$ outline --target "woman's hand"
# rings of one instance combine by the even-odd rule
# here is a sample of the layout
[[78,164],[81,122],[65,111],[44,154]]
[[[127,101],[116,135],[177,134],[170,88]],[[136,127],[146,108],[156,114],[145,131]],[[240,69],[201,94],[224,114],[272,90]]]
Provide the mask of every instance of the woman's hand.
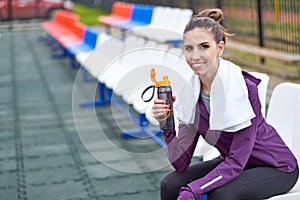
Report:
[[190,189],[189,187],[182,187],[180,190],[177,200],[197,200],[195,196],[194,195],[194,194]]
[[[161,122],[165,120],[168,114],[171,110],[170,109],[170,105],[167,105],[165,100],[160,99],[156,99],[155,101],[154,99],[154,106],[152,108],[152,112],[154,117],[157,121]],[[173,96],[173,102],[177,99],[175,98],[177,97]]]

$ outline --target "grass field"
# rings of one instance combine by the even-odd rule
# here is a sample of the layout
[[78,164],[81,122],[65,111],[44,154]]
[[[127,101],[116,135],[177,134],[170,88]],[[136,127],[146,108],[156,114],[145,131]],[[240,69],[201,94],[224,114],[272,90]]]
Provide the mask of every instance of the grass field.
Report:
[[81,24],[82,23],[86,25],[91,26],[99,25],[99,23],[97,20],[98,17],[102,15],[107,15],[110,13],[105,12],[99,8],[93,8],[87,7],[77,3],[75,3],[74,6],[74,13],[78,14],[80,17]]

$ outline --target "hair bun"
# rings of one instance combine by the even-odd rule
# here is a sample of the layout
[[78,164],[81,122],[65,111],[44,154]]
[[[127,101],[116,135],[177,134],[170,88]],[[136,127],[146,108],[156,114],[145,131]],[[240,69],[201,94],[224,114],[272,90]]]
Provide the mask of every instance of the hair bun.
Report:
[[213,19],[217,22],[220,23],[222,21],[223,17],[223,12],[219,9],[215,8],[213,9],[206,9],[200,12],[195,16],[198,17],[208,17]]

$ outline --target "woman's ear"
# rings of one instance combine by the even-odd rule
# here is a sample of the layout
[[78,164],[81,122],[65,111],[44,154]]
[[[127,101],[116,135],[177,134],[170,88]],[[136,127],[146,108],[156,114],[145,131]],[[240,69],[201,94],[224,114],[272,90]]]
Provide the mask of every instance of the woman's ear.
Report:
[[221,41],[218,45],[218,56],[221,57],[223,53],[225,46],[225,45],[224,41]]

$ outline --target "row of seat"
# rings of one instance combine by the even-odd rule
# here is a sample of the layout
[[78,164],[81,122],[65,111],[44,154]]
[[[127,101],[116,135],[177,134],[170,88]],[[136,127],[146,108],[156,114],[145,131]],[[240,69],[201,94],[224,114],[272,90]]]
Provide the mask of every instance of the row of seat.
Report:
[[[186,63],[182,54],[182,49],[174,47],[170,48],[169,45],[160,43],[142,38],[135,35],[130,35],[125,38],[124,41],[115,37],[110,38],[104,42],[90,54],[86,55],[79,53],[75,60],[94,78],[100,83],[104,84],[106,89],[111,90],[116,95],[122,97],[123,101],[127,104],[133,105],[136,111],[141,114],[145,114],[148,109],[152,106],[151,102],[147,103],[143,102],[141,98],[141,91],[151,84],[150,73],[151,68],[156,68],[158,74],[162,74],[167,73],[171,80],[173,80],[174,93],[178,92],[183,86],[184,80],[190,76],[192,72]],[[148,120],[154,125],[158,124],[150,117]]]
[[55,13],[52,21],[44,21],[42,24],[42,28],[56,41],[64,48],[71,44],[79,44],[83,38],[86,27],[82,24],[79,21],[79,16],[73,13],[64,10],[60,10],[56,12]]
[[42,27],[48,35],[50,39],[50,42],[54,43],[63,52],[60,54],[53,54],[53,57],[61,57],[69,55],[71,58],[75,58],[79,53],[83,53],[87,54],[92,51],[104,41],[107,37],[106,33],[102,34],[95,31],[89,27],[79,22],[79,16],[75,14],[68,11],[63,10],[59,10],[54,13],[54,16],[52,20],[42,22]]
[[[114,80],[120,80],[122,75],[127,74],[124,70],[133,63],[132,68],[146,63],[142,58],[150,58],[147,63],[151,63],[152,68],[152,55],[157,49],[150,49],[146,51],[148,55],[144,55],[139,51],[135,51],[131,54],[126,53],[137,48],[143,48],[147,47],[152,48],[156,47],[160,48],[159,54],[156,52],[159,64],[162,65],[164,61],[161,55],[164,55],[164,51],[168,48],[168,44],[159,44],[153,41],[146,41],[146,39],[134,35],[126,37],[124,40],[117,36],[113,37],[103,32],[96,32],[79,22],[79,18],[76,14],[61,10],[60,10],[55,13],[53,20],[43,22],[42,27],[51,39],[51,43],[59,46],[62,51],[62,54],[53,54],[52,56],[56,58],[69,56],[72,69],[80,66],[99,83],[101,90],[106,90],[105,93],[111,93],[109,97],[100,96],[101,100],[83,103],[82,106],[99,105],[111,103],[111,95],[115,93],[123,98],[127,104],[130,104],[130,97],[122,94],[123,90],[130,91],[128,85],[130,82],[126,81],[125,88],[119,87],[123,84],[116,85],[117,81]],[[149,79],[148,73],[142,73],[148,76],[139,81],[144,81]],[[135,87],[135,84],[141,84],[141,82],[135,82],[130,86]],[[164,144],[162,140],[158,142],[163,146]],[[80,27],[81,32],[77,29],[73,27]],[[137,122],[140,124],[147,123],[149,122]],[[120,73],[121,69],[125,72]],[[101,95],[104,91],[100,91]],[[115,60],[115,63],[111,62]],[[131,78],[130,80],[135,80]]]
[[164,6],[158,6],[120,2],[117,1],[113,3],[111,12],[109,16],[99,16],[98,21],[102,24],[106,26],[111,27],[118,28],[122,30],[130,30],[141,36],[162,42],[177,42],[182,40],[182,34],[185,26],[190,19],[193,13],[194,12],[190,9],[177,8]]
[[[83,102],[81,106],[101,105],[109,103],[120,103],[120,101],[112,101],[112,95],[120,97],[125,105],[132,105],[136,112],[138,112],[141,120],[137,120],[142,132],[150,131],[146,129],[150,122],[153,126],[157,125],[150,113],[153,102],[147,103],[143,102],[141,98],[141,91],[151,84],[150,72],[151,68],[155,67],[158,74],[162,74],[167,73],[171,80],[173,80],[172,86],[175,94],[182,89],[186,80],[192,73],[184,59],[181,48],[174,47],[170,48],[168,44],[158,43],[151,40],[147,40],[133,34],[128,36],[123,40],[117,37],[109,37],[90,53],[80,52],[75,57],[76,61],[86,73],[94,78],[99,84],[100,93],[110,94],[108,95],[100,95],[99,99]],[[163,148],[165,145],[162,139],[155,139]],[[135,133],[127,132],[127,136]],[[156,133],[161,131],[156,127]]]

